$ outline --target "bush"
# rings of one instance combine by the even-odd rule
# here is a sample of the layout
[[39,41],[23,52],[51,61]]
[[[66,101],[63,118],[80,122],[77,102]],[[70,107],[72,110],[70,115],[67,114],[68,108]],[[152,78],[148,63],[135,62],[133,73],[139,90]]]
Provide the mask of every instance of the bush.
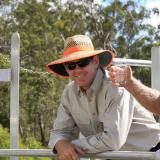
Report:
[[[1,123],[0,126],[0,149],[9,149],[10,147],[10,137],[9,130],[6,128],[2,127]],[[42,146],[40,142],[38,142],[34,137],[30,137],[28,138],[27,136],[25,143],[20,140],[20,148],[27,149],[43,149],[46,148]],[[19,160],[43,160],[41,159],[46,160],[51,160],[51,159],[53,160],[53,158],[46,158],[42,157],[44,158],[34,157],[20,157]],[[10,158],[8,157],[0,157],[0,160],[10,160]]]

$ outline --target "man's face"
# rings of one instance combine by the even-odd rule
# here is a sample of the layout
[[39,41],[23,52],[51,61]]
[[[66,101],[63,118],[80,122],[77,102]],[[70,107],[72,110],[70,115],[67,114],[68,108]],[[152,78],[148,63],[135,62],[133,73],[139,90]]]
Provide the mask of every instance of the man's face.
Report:
[[88,58],[75,61],[67,63],[65,66],[67,72],[72,80],[76,82],[75,83],[84,89],[88,89],[91,85],[96,75],[99,64],[99,57],[97,56],[95,56],[89,59]]

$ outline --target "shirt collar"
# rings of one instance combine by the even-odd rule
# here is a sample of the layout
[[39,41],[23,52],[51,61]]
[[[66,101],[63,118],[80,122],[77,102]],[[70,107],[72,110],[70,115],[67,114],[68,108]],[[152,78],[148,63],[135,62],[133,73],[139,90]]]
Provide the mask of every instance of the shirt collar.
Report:
[[98,91],[102,83],[103,76],[104,76],[103,72],[101,68],[99,68],[97,72],[96,76],[90,88],[91,89],[95,92]]
[[[95,92],[98,91],[99,87],[100,88],[102,82],[103,76],[104,78],[104,73],[105,71],[101,68],[99,68],[96,74],[95,78],[90,87],[91,88],[87,89]],[[78,92],[79,95],[82,91],[82,93],[86,92],[82,90],[84,89],[82,89],[78,86],[77,88]]]

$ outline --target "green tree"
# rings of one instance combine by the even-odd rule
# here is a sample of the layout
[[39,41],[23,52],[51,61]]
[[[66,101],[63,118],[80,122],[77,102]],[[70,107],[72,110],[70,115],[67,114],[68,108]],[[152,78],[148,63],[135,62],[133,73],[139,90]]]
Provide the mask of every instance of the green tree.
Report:
[[[104,48],[113,50],[120,59],[124,57],[134,59],[143,59],[150,60],[151,54],[151,47],[155,45],[158,41],[160,34],[160,30],[156,31],[155,28],[150,25],[143,23],[144,19],[150,16],[152,12],[139,5],[133,1],[129,0],[125,2],[117,0],[111,1],[110,5],[105,6],[101,5],[95,5],[92,0],[86,1],[88,0],[83,0],[82,4],[84,9],[86,13],[86,18],[88,34],[92,36],[96,47]],[[140,69],[135,69],[135,73],[136,77],[142,80],[147,80],[144,82],[148,85],[150,84],[150,80],[149,76],[147,76],[150,71],[148,68],[144,68]],[[77,4],[75,0],[74,3]]]
[[[45,64],[60,57],[63,51],[63,43],[65,38],[77,34],[89,34],[93,40],[95,48],[103,48],[113,50],[117,55],[117,57],[124,57],[136,59],[150,59],[151,47],[154,45],[159,45],[159,30],[157,30],[153,27],[142,23],[146,17],[150,16],[152,12],[147,10],[143,7],[131,0],[126,1],[114,0],[107,5],[95,4],[95,0],[73,0],[75,1],[69,0],[64,4],[59,0],[43,0],[39,2],[32,0],[29,1],[25,0],[22,2],[15,3],[8,0],[7,4],[0,2],[0,8],[4,8],[4,6],[11,6],[11,11],[4,15],[0,16],[1,23],[0,24],[0,68],[6,68],[10,67],[10,37],[13,32],[18,31],[21,37],[21,50],[20,93],[20,134],[25,143],[26,137],[34,137],[40,141],[46,146],[49,136],[49,132],[52,127],[53,120],[54,120],[59,102],[60,96],[65,85],[69,81],[66,79],[63,80],[48,73],[41,73],[46,71]],[[0,94],[0,122],[4,127],[9,127],[9,84],[0,84],[1,89]],[[142,79],[145,84],[150,84],[150,68],[136,68],[135,66],[134,70],[136,77]],[[154,14],[159,14],[158,10],[154,9]]]
[[[10,137],[8,128],[5,128],[0,125],[0,148],[3,149],[8,149],[10,146]],[[42,144],[35,139],[36,138],[31,137],[27,137],[26,141],[25,142],[24,144],[22,140],[20,140],[20,148],[26,149],[24,148],[33,149],[38,149],[42,148],[40,149],[45,148],[41,145]],[[33,157],[35,158],[29,157],[21,157],[20,160],[42,160],[40,159],[47,160],[51,160],[51,158],[39,158]],[[11,158],[7,157],[0,157],[0,160],[8,160]]]

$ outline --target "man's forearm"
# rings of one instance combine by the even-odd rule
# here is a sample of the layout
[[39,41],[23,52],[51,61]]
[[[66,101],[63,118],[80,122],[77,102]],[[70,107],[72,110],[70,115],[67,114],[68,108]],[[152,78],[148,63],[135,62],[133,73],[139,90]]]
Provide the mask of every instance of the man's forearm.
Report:
[[132,78],[124,87],[136,98],[139,103],[152,112],[160,114],[160,93],[156,90],[150,88],[144,85],[140,82],[134,78]]

